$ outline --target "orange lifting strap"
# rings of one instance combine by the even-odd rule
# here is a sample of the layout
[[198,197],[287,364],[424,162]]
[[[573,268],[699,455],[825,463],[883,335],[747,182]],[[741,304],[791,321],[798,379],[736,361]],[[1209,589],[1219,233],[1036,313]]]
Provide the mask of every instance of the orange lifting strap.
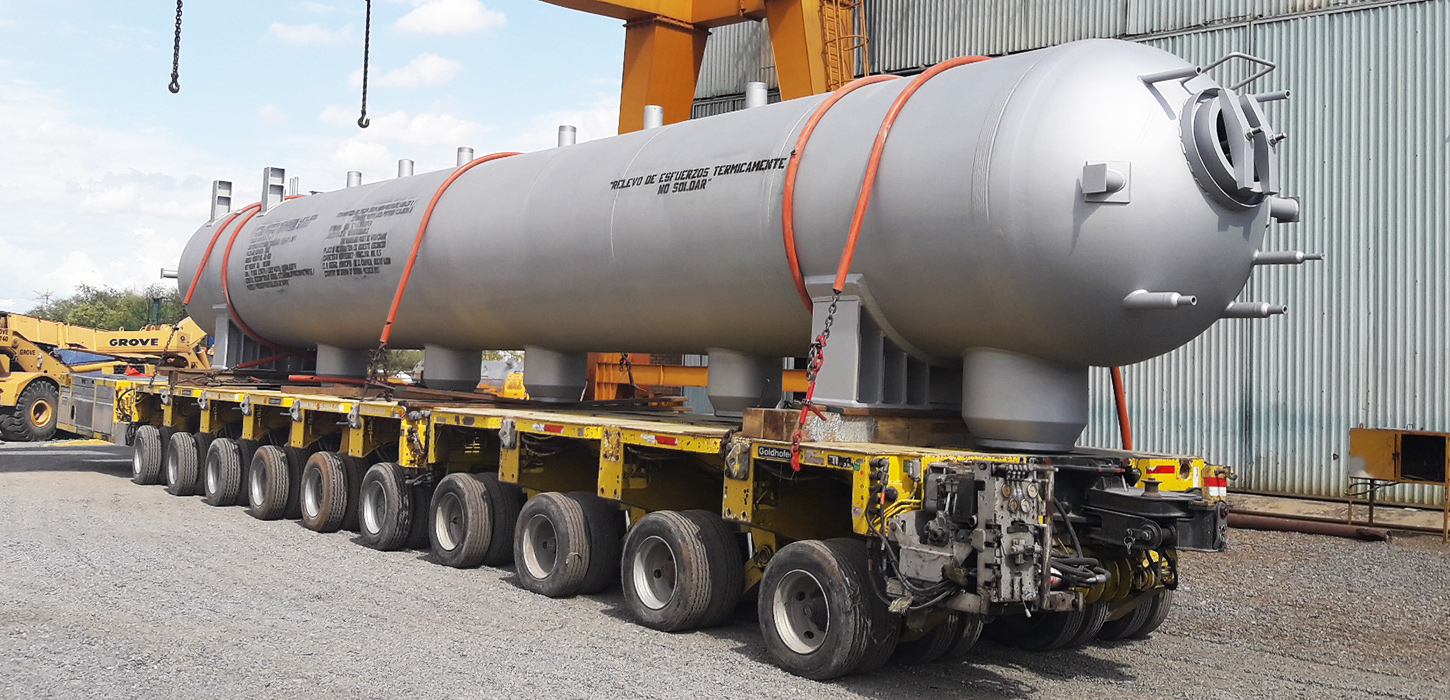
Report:
[[490,161],[520,154],[516,152],[501,152],[487,155],[477,158],[458,168],[441,183],[426,208],[418,228],[412,247],[390,307],[380,338],[380,349],[385,348],[389,341],[392,328],[413,269],[426,231],[434,209],[449,186],[463,174],[474,167]]

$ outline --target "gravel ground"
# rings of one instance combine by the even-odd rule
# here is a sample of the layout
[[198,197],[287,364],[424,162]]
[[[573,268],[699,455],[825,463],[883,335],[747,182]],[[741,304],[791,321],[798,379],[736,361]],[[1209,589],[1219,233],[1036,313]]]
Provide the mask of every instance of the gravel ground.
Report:
[[777,698],[1447,698],[1450,691],[1442,666],[1450,641],[1450,551],[1433,538],[1366,543],[1295,534],[1235,531],[1229,554],[1186,556],[1178,606],[1160,631],[1145,641],[1092,646],[1076,651],[1033,654],[982,643],[968,663],[889,668],[870,676],[820,684],[785,675],[767,662],[754,620],[741,619],[722,629],[672,636],[629,623],[617,593],[556,601],[517,589],[510,569],[454,570],[432,564],[420,551],[380,553],[354,544],[350,534],[317,535],[292,522],[258,522],[236,508],[220,509],[129,483],[128,451],[106,446],[0,446],[0,698],[308,697]]

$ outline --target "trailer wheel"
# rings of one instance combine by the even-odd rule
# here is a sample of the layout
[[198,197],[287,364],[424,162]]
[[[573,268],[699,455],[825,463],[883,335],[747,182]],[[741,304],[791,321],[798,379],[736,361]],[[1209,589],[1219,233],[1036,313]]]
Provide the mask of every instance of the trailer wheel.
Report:
[[152,425],[141,425],[136,429],[133,441],[132,482],[141,485],[151,485],[159,483],[162,470],[162,458],[161,433],[157,427]]
[[265,445],[257,449],[248,468],[248,513],[259,520],[275,520],[283,518],[286,513],[293,480],[287,454],[279,446]]
[[567,597],[578,593],[589,568],[588,529],[584,507],[579,501],[561,493],[546,491],[526,501],[519,515],[514,538],[514,555],[519,585],[525,589],[551,597]]
[[568,493],[569,497],[579,501],[584,510],[588,533],[589,567],[578,592],[582,594],[595,594],[606,590],[619,581],[625,526],[623,514],[617,503],[602,498],[591,492],[580,491]]
[[395,463],[383,462],[371,466],[364,475],[359,490],[359,535],[362,543],[371,548],[383,551],[393,551],[404,547],[412,530],[413,504],[413,489],[406,484],[403,467]]
[[1102,628],[1110,611],[1110,605],[1100,603],[1098,604],[1088,604],[1084,606],[1084,613],[1082,626],[1077,635],[1066,644],[1063,648],[1073,648],[1081,646],[1092,640]]
[[660,511],[647,515],[634,524],[624,541],[621,582],[626,604],[639,624],[662,631],[677,632],[719,625],[730,616],[738,602],[743,585],[743,560],[733,533],[715,514],[700,510],[685,511]]
[[300,514],[303,525],[309,529],[322,533],[336,532],[340,528],[348,506],[346,477],[343,462],[336,453],[322,451],[310,456],[303,467],[300,491]]
[[442,478],[434,491],[429,510],[428,529],[431,550],[437,562],[455,568],[474,568],[482,563],[495,535],[486,486],[472,473],[452,473]]
[[250,507],[250,472],[252,460],[261,445],[257,440],[241,438],[236,440],[240,455],[240,462],[241,470],[239,484],[239,489],[236,501],[237,505]]
[[1084,608],[1070,611],[1038,611],[1030,617],[1020,616],[999,618],[991,626],[992,637],[997,641],[1031,651],[1046,651],[1064,648],[1074,640],[1083,627],[1087,613]]
[[193,434],[179,431],[171,436],[166,452],[165,463],[165,480],[167,492],[175,496],[187,496],[194,495],[198,476],[198,447],[196,438]]
[[363,458],[357,457],[344,453],[337,453],[343,467],[344,483],[346,487],[346,504],[339,529],[354,532],[358,532],[358,511],[360,499],[359,493],[362,479],[369,465]]
[[495,474],[480,474],[475,476],[483,486],[488,495],[493,534],[482,563],[488,566],[500,566],[514,562],[514,536],[521,511],[525,501],[524,494],[518,486],[500,482]]
[[33,382],[19,393],[14,407],[0,414],[0,438],[13,442],[42,442],[50,439],[55,435],[58,416],[59,396],[58,389],[46,379]]
[[[883,591],[873,591],[867,588],[868,611],[872,615],[867,650],[861,662],[852,673],[861,674],[872,672],[887,664],[891,659],[900,637],[901,617],[890,612]],[[826,542],[843,553],[850,565],[854,566],[857,572],[857,580],[862,581],[864,586],[875,586],[878,578],[873,575],[867,543],[863,541],[849,538],[834,538]]]
[[212,441],[206,453],[203,482],[204,502],[214,506],[228,506],[236,504],[242,481],[242,467],[241,450],[236,441],[229,438],[217,438]]
[[1165,620],[1172,607],[1175,595],[1174,591],[1161,589],[1153,594],[1153,599],[1143,605],[1140,609],[1145,611],[1140,626],[1124,634],[1120,639],[1144,639],[1157,629]]
[[815,680],[826,680],[846,675],[858,669],[878,645],[880,630],[874,630],[886,605],[864,586],[869,585],[864,565],[864,549],[844,548],[840,542],[807,540],[792,543],[782,548],[771,558],[760,584],[760,625],[768,653],[777,665],[790,673]]
[[957,660],[975,645],[983,626],[983,619],[981,615],[958,612],[948,612],[938,624],[916,639],[899,642],[892,658],[903,665],[920,665],[942,660]]
[[411,513],[407,538],[403,547],[410,549],[428,549],[430,545],[430,534],[428,528],[430,520],[430,504],[433,496],[435,484],[426,485],[408,485],[404,487],[410,490]]

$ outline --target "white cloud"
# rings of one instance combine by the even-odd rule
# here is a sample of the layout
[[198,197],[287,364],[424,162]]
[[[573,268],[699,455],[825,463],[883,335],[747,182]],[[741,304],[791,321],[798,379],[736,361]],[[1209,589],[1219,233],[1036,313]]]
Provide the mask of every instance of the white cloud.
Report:
[[559,125],[569,125],[577,127],[577,141],[581,142],[618,135],[619,98],[617,93],[600,95],[593,102],[577,108],[554,111],[534,117],[529,131],[518,136],[516,150],[531,151],[557,146],[557,130]]
[[[456,146],[466,144],[481,135],[485,129],[481,124],[459,118],[449,114],[430,112],[411,114],[402,110],[370,115],[371,123],[370,127],[357,133],[351,140],[375,143],[390,142],[419,146]],[[357,112],[350,107],[329,106],[320,114],[320,121],[331,125],[356,127]]]
[[[409,88],[442,85],[452,80],[463,69],[461,62],[431,53],[422,53],[405,66],[379,75],[373,74],[370,85],[397,88]],[[362,81],[362,71],[358,68],[349,75],[349,85],[354,89],[360,88]]]
[[415,8],[397,21],[396,27],[404,32],[426,34],[460,34],[477,32],[505,26],[506,18],[503,13],[490,9],[478,0],[411,0]]
[[275,126],[284,124],[288,121],[286,114],[274,104],[261,104],[257,110],[257,116],[259,121],[264,125]]
[[290,25],[277,22],[272,22],[267,33],[283,43],[299,46],[311,46],[334,45],[345,43],[352,40],[352,29],[350,25],[335,29],[330,29],[316,23],[304,25]]

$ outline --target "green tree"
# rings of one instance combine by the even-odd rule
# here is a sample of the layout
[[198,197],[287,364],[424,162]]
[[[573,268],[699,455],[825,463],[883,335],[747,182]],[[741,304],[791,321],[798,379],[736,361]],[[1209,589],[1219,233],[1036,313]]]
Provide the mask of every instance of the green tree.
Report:
[[142,289],[118,289],[106,286],[99,287],[83,284],[78,286],[72,296],[53,300],[35,307],[26,313],[33,316],[83,326],[107,330],[137,330],[149,323],[152,311],[153,299],[161,299],[158,322],[162,324],[174,324],[185,316],[179,289],[169,285],[155,284]]

